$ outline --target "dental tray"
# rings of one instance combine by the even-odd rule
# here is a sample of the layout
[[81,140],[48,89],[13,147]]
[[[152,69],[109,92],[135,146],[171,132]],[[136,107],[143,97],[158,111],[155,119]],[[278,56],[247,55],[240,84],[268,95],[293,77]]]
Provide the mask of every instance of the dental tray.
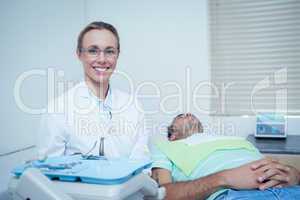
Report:
[[120,184],[125,182],[137,174],[141,173],[145,169],[151,167],[151,161],[147,160],[133,160],[126,158],[113,159],[109,159],[109,160],[104,157],[92,156],[94,157],[84,157],[81,155],[75,155],[73,156],[68,156],[54,157],[48,158],[44,161],[32,161],[16,167],[12,172],[17,177],[21,176],[24,171],[28,168],[38,168],[45,175],[51,179],[56,179],[56,180],[72,182],[79,181],[86,183],[109,185]]

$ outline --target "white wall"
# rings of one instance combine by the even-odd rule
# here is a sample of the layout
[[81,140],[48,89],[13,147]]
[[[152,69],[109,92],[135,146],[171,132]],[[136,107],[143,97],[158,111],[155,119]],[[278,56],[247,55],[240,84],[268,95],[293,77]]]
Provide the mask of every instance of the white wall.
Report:
[[[3,2],[0,7],[1,27],[0,48],[1,62],[1,90],[2,94],[1,107],[2,112],[1,119],[2,130],[0,134],[0,154],[2,154],[34,144],[34,136],[36,132],[40,116],[23,112],[15,101],[14,88],[16,82],[24,72],[34,69],[45,70],[50,67],[65,72],[63,77],[56,75],[56,82],[82,79],[82,69],[75,55],[76,39],[79,32],[87,23],[96,20],[102,20],[114,24],[119,31],[121,39],[121,53],[118,65],[118,69],[126,73],[133,84],[133,89],[143,95],[152,95],[152,98],[142,98],[146,111],[156,111],[148,116],[153,124],[165,126],[176,113],[187,111],[191,111],[201,117],[202,121],[209,125],[211,132],[226,133],[228,127],[234,126],[234,135],[246,135],[254,131],[254,118],[229,117],[225,118],[208,118],[204,111],[209,109],[209,102],[206,97],[210,92],[204,83],[209,82],[210,72],[208,60],[208,16],[206,0],[182,1],[163,1],[155,0],[149,1],[131,0],[127,1],[71,0],[56,0],[50,1],[28,0],[12,0]],[[36,108],[42,108],[46,105],[48,96],[47,76],[32,76],[25,80],[20,89],[22,101],[25,105]],[[9,170],[19,162],[19,157],[25,160],[31,157],[34,153],[21,153],[8,157],[0,157],[1,178],[0,185],[0,192],[6,188]],[[116,74],[113,78],[113,84],[126,90],[130,90],[129,81]],[[299,133],[299,119],[291,119],[291,133]],[[192,98],[197,97],[194,92],[202,97],[197,99]],[[159,131],[156,126],[153,131]],[[159,96],[155,96],[159,92]]]
[[[100,4],[96,0],[87,2],[87,21],[92,21],[102,19],[110,22],[114,24],[118,27],[121,37],[121,54],[118,65],[118,69],[127,73],[133,83],[134,91],[141,95],[152,95],[152,97],[142,98],[146,111],[152,111],[156,113],[149,114],[149,118],[153,124],[164,127],[163,123],[169,122],[170,118],[179,112],[195,110],[192,104],[192,92],[195,87],[203,81],[207,82],[209,80],[208,53],[208,36],[207,9],[206,0],[185,2],[181,1],[174,2],[170,0],[164,1],[154,0],[156,1],[110,1],[110,3]],[[114,83],[120,87],[128,87],[128,82],[118,76],[114,76]],[[197,104],[203,108],[208,109],[209,105],[208,101],[202,98]],[[206,93],[208,88],[202,88],[202,91],[206,89]],[[154,132],[157,130],[154,126]]]
[[[46,72],[48,67],[65,70],[66,77],[71,78],[80,77],[80,73],[79,64],[76,60],[74,50],[75,46],[75,42],[78,32],[84,23],[82,5],[82,1],[75,4],[71,1],[53,1],[43,2],[35,0],[30,0],[25,2],[20,0],[15,0],[11,1],[5,1],[0,8],[1,26],[1,45],[0,49],[1,61],[1,82],[0,86],[2,91],[1,108],[2,112],[1,119],[2,130],[1,135],[0,153],[7,152],[23,146],[32,144],[37,124],[39,120],[39,115],[33,115],[25,112],[16,104],[14,93],[14,87],[16,82],[24,72],[28,72],[34,69],[43,70]],[[45,106],[47,101],[47,76],[39,76],[35,75],[27,78],[21,86],[20,91],[22,102],[27,106],[35,108],[41,108]]]
[[[143,102],[147,110],[156,111],[150,117],[154,123],[166,122],[178,112],[193,110],[185,105],[190,105],[191,100],[189,92],[201,81],[207,81],[209,77],[207,49],[208,44],[207,33],[207,11],[206,0],[196,1],[190,1],[189,3],[169,1],[143,1],[137,0],[125,1],[67,0],[61,1],[14,0],[10,1],[3,1],[0,8],[1,44],[0,48],[1,62],[1,90],[2,94],[1,107],[2,112],[1,119],[2,130],[0,134],[0,155],[29,146],[34,144],[35,136],[39,121],[40,114],[31,114],[24,110],[24,106],[37,109],[46,107],[48,97],[52,98],[52,92],[47,84],[47,79],[53,77],[51,69],[55,69],[55,86],[64,81],[82,79],[82,70],[75,54],[76,41],[79,31],[88,23],[95,20],[102,20],[114,24],[119,31],[121,39],[121,53],[118,65],[118,69],[126,73],[133,84],[133,89],[144,95],[154,95],[160,91],[160,97],[147,99],[143,98]],[[30,153],[22,152],[8,156],[0,156],[1,179],[0,184],[0,193],[6,188],[10,169],[22,160],[27,160],[35,154],[31,148]],[[24,80],[17,91],[20,96],[19,103],[14,92],[15,84],[28,72],[33,72],[32,69],[45,75],[33,75]],[[117,75],[113,79],[113,84],[129,91],[129,81]],[[178,95],[167,99],[161,106],[159,101],[171,94]],[[202,106],[208,109],[208,101],[198,101]],[[65,76],[59,76],[57,70],[62,70]],[[187,81],[186,69],[189,65],[189,76]],[[179,97],[183,98],[182,102],[178,102]],[[171,113],[166,114],[162,108]],[[143,82],[143,86],[138,90]]]
[[[72,0],[60,2],[60,0],[48,1],[28,0],[30,1],[15,0],[10,1],[1,1],[0,16],[1,35],[0,39],[1,71],[1,118],[0,149],[0,155],[26,147],[33,145],[36,131],[40,116],[24,112],[17,104],[15,100],[14,91],[15,84],[24,72],[29,72],[33,70],[44,70],[47,74],[47,68],[50,67],[64,70],[66,79],[81,77],[80,66],[76,59],[74,51],[76,45],[75,42],[78,32],[84,24],[84,18],[83,1],[78,1],[75,5]],[[22,102],[27,106],[35,108],[41,108],[45,106],[47,101],[47,76],[39,76],[35,75],[26,79],[21,86],[20,91]],[[13,166],[33,156],[33,149],[7,156],[0,156],[0,172],[1,176],[0,185],[0,194],[6,187],[10,172]]]
[[[196,85],[209,79],[208,60],[207,16],[206,1],[193,1],[188,4],[181,2],[175,3],[171,1],[147,1],[143,2],[135,0],[125,2],[115,1],[65,1],[41,2],[37,0],[31,0],[24,2],[20,0],[6,1],[1,8],[1,28],[1,45],[0,49],[2,70],[1,89],[3,96],[1,106],[3,113],[1,117],[2,126],[0,153],[11,151],[17,148],[32,144],[40,116],[36,114],[29,114],[23,106],[36,109],[45,108],[50,91],[47,82],[52,72],[48,68],[55,69],[56,87],[59,81],[77,80],[82,79],[82,70],[75,54],[76,41],[79,31],[89,22],[96,20],[102,20],[112,23],[118,28],[121,38],[121,53],[118,65],[118,69],[126,73],[133,84],[133,91],[137,91],[142,95],[156,95],[159,89],[160,97],[144,101],[147,110],[156,111],[152,118],[169,113],[171,117],[178,112],[186,110],[193,111],[191,92]],[[15,96],[14,88],[25,72],[32,72],[32,70],[41,70],[46,75],[33,75],[24,80]],[[113,79],[113,84],[124,89],[128,90],[130,82],[117,74]],[[208,101],[203,100],[196,103],[203,107],[208,110]],[[177,97],[169,98],[160,105],[160,100],[171,94],[175,94]],[[64,77],[59,77],[57,70],[63,70]],[[178,97],[183,98],[180,103]]]

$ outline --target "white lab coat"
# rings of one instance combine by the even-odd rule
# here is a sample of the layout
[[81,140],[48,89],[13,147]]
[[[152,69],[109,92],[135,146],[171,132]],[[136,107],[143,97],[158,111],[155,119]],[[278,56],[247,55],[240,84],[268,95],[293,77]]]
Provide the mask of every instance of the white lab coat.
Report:
[[104,116],[99,107],[99,102],[93,98],[85,82],[81,82],[71,89],[59,97],[50,102],[48,106],[48,112],[42,116],[40,130],[38,136],[38,140],[37,144],[39,157],[51,156],[70,155],[74,153],[78,153],[98,155],[99,151],[100,137],[104,137],[104,155],[110,158],[120,157],[141,158],[148,158],[149,151],[147,147],[148,137],[145,123],[144,114],[135,98],[127,93],[121,91],[115,88],[110,87],[109,91],[109,95],[104,102],[104,106],[109,108],[111,115],[111,119]]

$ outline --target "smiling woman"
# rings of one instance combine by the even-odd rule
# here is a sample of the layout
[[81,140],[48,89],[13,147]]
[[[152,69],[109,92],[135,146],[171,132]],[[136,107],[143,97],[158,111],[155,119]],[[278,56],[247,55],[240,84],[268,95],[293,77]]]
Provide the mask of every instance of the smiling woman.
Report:
[[78,41],[77,50],[77,54],[84,67],[85,79],[86,82],[93,91],[100,99],[104,99],[108,90],[109,79],[113,72],[116,67],[119,51],[119,37],[116,29],[112,26],[103,22],[94,22],[89,25],[80,33]]
[[[67,155],[76,153],[96,155],[103,155],[109,158],[114,157],[148,158],[148,154],[147,145],[148,135],[145,129],[144,116],[144,112],[136,107],[136,102],[128,103],[132,96],[115,88],[110,85],[110,78],[116,67],[120,50],[119,37],[116,29],[111,25],[104,22],[93,22],[83,29],[79,35],[76,53],[83,66],[84,72],[84,81],[80,83],[48,104],[56,106],[68,104],[63,112],[46,113],[41,120],[41,128],[39,136],[38,148],[40,157]],[[133,129],[127,127],[135,127]]]

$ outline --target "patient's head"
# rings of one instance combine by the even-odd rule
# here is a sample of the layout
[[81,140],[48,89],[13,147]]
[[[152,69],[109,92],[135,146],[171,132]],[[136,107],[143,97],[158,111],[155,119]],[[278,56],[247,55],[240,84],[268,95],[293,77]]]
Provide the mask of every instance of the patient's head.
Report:
[[203,128],[201,123],[197,117],[190,113],[185,113],[187,114],[180,114],[176,116],[173,120],[171,124],[168,128],[168,139],[172,141],[180,139],[183,139],[195,133],[199,133],[203,132]]

